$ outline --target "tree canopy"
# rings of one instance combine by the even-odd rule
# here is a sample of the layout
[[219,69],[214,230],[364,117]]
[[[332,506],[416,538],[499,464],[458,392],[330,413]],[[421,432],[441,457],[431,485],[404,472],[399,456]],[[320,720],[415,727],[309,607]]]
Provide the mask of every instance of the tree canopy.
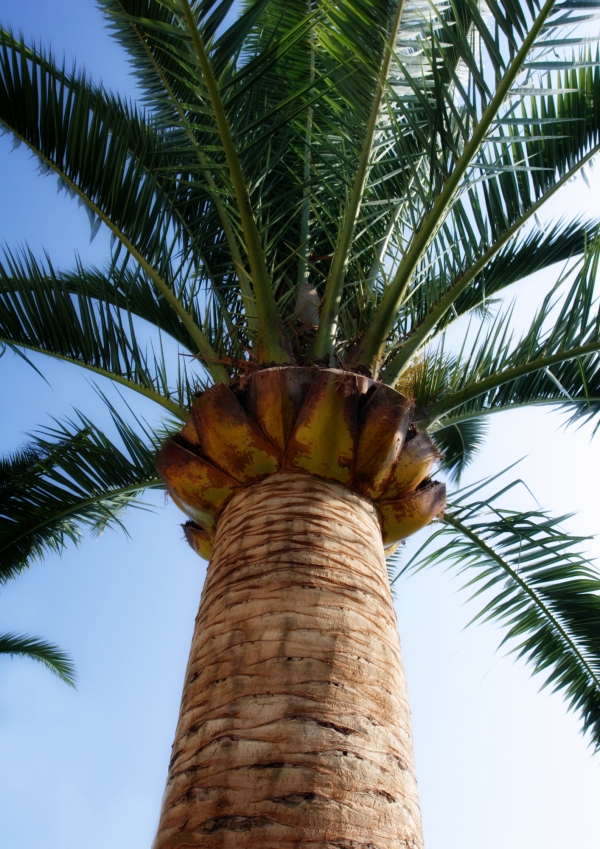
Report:
[[[129,103],[5,29],[0,31],[0,125],[37,157],[41,174],[56,173],[59,188],[78,202],[89,219],[92,239],[103,226],[111,232],[112,252],[105,266],[60,269],[28,248],[7,248],[0,264],[0,345],[25,357],[36,351],[77,365],[156,402],[167,416],[159,434],[110,408],[118,431],[116,443],[80,413],[40,433],[26,451],[6,460],[9,486],[0,489],[0,575],[11,579],[33,560],[114,522],[157,480],[152,461],[161,437],[186,419],[194,395],[214,382],[234,384],[249,370],[282,363],[333,366],[377,377],[415,399],[418,428],[430,430],[443,454],[442,467],[456,479],[482,444],[488,415],[526,405],[548,405],[567,412],[573,422],[597,419],[600,409],[600,316],[594,290],[600,244],[596,222],[566,217],[544,231],[535,220],[544,203],[587,166],[600,148],[600,55],[590,29],[597,14],[596,0],[501,2],[402,0],[244,0],[101,0],[108,22],[131,59],[141,95]],[[595,746],[600,745],[600,608],[598,575],[546,515],[497,512],[491,499],[450,506],[442,531],[454,540],[446,554],[462,568],[478,562],[480,587],[494,594],[483,612],[506,622],[521,651],[578,710]],[[511,328],[511,313],[496,304],[508,286],[559,261],[569,261],[521,338]],[[472,319],[458,351],[450,345],[457,320]],[[493,518],[474,519],[485,506]]]

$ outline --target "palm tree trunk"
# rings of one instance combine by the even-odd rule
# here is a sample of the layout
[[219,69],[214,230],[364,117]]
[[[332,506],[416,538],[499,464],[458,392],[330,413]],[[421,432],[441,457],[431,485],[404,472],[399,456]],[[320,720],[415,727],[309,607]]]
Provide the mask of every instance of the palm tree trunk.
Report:
[[221,515],[195,629],[155,849],[181,849],[226,847],[272,849],[310,845],[311,849],[421,849],[423,844],[414,768],[407,692],[377,513],[371,502],[341,486],[301,473],[280,472],[235,494]]

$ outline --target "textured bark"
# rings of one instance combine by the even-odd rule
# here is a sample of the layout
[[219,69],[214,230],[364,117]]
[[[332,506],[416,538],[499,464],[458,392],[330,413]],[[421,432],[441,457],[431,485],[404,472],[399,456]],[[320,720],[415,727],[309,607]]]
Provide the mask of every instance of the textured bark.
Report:
[[280,472],[235,494],[220,517],[193,640],[159,828],[153,849],[181,849],[226,847],[272,849],[307,846],[317,849],[422,849],[422,836],[415,778],[407,692],[377,513],[371,502],[340,485],[296,472]]

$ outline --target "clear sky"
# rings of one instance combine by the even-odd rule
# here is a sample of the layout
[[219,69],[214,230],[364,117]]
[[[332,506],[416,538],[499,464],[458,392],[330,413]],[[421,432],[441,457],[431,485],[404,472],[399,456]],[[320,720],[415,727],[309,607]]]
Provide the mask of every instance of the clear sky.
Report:
[[[184,667],[205,568],[183,541],[178,510],[154,495],[155,512],[131,512],[128,539],[121,532],[110,532],[33,568],[0,593],[0,631],[16,630],[45,636],[73,653],[80,681],[75,693],[32,661],[0,659],[0,847],[26,849],[149,849],[155,828],[176,719]],[[593,757],[559,696],[538,692],[541,680],[530,678],[524,666],[496,651],[501,635],[492,625],[464,628],[476,610],[458,590],[461,581],[439,568],[406,580],[397,589],[397,609],[413,709],[416,754],[427,849],[597,849],[600,844],[600,756]],[[598,530],[600,438],[590,443],[590,429],[563,431],[558,415],[541,410],[497,415],[492,422],[488,442],[465,482],[496,472],[523,456],[519,470],[542,505],[559,514],[576,511],[569,527],[585,535]],[[9,137],[0,138],[0,241],[13,246],[27,242],[36,252],[46,249],[58,267],[71,267],[77,250],[85,261],[102,262],[109,241],[102,231],[90,247],[88,218],[56,188],[56,179],[36,175],[36,164],[22,148],[12,152]],[[75,58],[108,87],[135,95],[122,50],[110,40],[92,0],[0,0],[0,21],[51,47],[70,64]],[[0,362],[0,451],[9,451],[23,442],[27,432],[76,406],[96,421],[106,418],[87,377],[73,367],[39,358],[50,387],[19,359],[7,354]],[[547,215],[574,214],[578,208],[600,217],[600,181],[597,168],[589,191],[581,180],[569,185]],[[548,272],[518,286],[520,317],[533,309],[556,275]],[[153,409],[134,398],[135,409],[156,421]],[[589,554],[600,554],[598,542],[592,542]]]

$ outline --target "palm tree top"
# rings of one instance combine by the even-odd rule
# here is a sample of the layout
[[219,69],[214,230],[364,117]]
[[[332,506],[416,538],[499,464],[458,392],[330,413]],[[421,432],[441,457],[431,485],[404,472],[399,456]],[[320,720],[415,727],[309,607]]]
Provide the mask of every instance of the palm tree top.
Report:
[[[23,354],[40,352],[71,362],[155,401],[173,419],[185,420],[195,394],[213,383],[230,383],[251,370],[284,364],[334,366],[375,377],[411,396],[417,407],[416,426],[433,434],[448,472],[457,477],[482,443],[489,414],[521,406],[544,404],[566,409],[573,420],[595,419],[600,408],[600,324],[594,294],[598,254],[596,222],[569,216],[541,230],[535,221],[544,203],[585,168],[600,148],[600,59],[588,26],[598,12],[594,1],[499,3],[358,0],[246,0],[238,10],[230,0],[101,0],[108,22],[132,61],[141,94],[138,104],[129,104],[5,29],[0,32],[0,122],[18,144],[25,144],[89,217],[92,237],[104,226],[111,232],[112,250],[107,266],[59,269],[27,248],[7,250],[0,266],[0,343]],[[83,416],[38,437],[28,470],[37,482],[32,503],[17,489],[7,494],[7,510],[19,515],[20,529],[4,524],[5,578],[49,548],[60,548],[84,526],[101,529],[145,488],[159,486],[151,461],[159,440],[138,422],[128,425],[114,411],[120,448]],[[494,307],[508,285],[562,260],[571,262],[520,339],[511,332],[510,313]],[[599,646],[585,634],[581,652],[595,668],[572,700],[600,742]],[[473,322],[458,351],[449,350],[449,331],[462,316]],[[162,340],[169,337],[183,354],[174,365],[164,353]],[[458,511],[446,529],[461,534],[469,522]],[[581,592],[590,609],[595,605],[591,582]],[[535,522],[519,532],[538,540]],[[549,658],[556,647],[550,639],[541,643]],[[155,333],[151,347],[143,341],[147,329]],[[500,595],[495,614],[506,615]],[[564,689],[577,685],[558,677]]]
[[[502,285],[485,286],[486,269],[520,250],[530,262],[549,247],[521,234],[544,201],[596,152],[598,82],[589,37],[564,37],[589,11],[586,3],[503,5],[481,12],[472,3],[372,3],[364,11],[351,3],[245,3],[233,25],[225,26],[229,3],[123,2],[102,2],[114,31],[132,57],[142,95],[143,111],[123,104],[76,73],[56,69],[43,55],[5,34],[4,80],[28,102],[38,89],[48,92],[34,113],[10,114],[10,127],[51,167],[59,163],[66,189],[82,197],[94,226],[108,225],[116,242],[113,273],[119,280],[138,267],[176,314],[187,342],[216,380],[226,380],[245,363],[330,362],[376,374],[393,383],[418,351],[458,315],[491,297]],[[572,221],[553,234],[565,255],[587,228]],[[61,116],[61,127],[44,126],[52,114]],[[54,149],[59,129],[69,148]],[[93,169],[99,155],[106,166],[102,176]]]

